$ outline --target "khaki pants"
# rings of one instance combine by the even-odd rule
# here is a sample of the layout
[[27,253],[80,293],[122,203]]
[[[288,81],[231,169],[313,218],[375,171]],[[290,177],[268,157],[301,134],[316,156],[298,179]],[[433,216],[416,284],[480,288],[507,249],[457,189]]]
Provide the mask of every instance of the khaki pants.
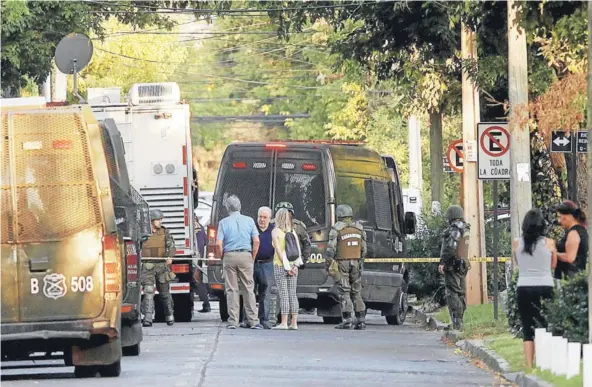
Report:
[[223,264],[228,312],[229,316],[228,324],[237,326],[239,322],[240,306],[240,289],[244,289],[243,298],[247,321],[251,327],[259,323],[257,315],[256,302],[254,291],[253,271],[254,263],[251,254],[247,252],[229,252],[224,255]]

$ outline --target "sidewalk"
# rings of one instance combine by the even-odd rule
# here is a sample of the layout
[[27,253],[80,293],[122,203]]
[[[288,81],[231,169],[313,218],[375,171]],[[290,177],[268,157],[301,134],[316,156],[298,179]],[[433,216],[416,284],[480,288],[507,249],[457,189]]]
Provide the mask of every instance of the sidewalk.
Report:
[[[493,304],[481,305],[469,306],[465,314],[464,332],[443,331],[443,338],[453,343],[458,347],[484,362],[492,370],[501,373],[504,377],[520,386],[537,387],[547,387],[551,386],[564,387],[582,387],[584,378],[580,375],[569,380],[563,377],[556,376],[549,372],[544,372],[538,369],[529,370],[525,368],[523,353],[522,340],[516,338],[508,332],[507,317],[500,309],[498,321],[493,320]],[[416,307],[413,308],[419,320],[432,329],[442,330],[451,321],[446,306],[436,313],[427,315]]]

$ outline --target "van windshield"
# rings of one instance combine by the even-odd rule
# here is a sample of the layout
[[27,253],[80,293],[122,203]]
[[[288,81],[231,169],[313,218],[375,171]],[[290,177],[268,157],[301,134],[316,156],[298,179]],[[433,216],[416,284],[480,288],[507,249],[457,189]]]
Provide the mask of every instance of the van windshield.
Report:
[[322,173],[311,174],[285,171],[278,168],[276,174],[275,199],[276,204],[280,202],[285,201],[292,203],[295,214],[295,218],[305,223],[308,228],[314,227],[325,226],[326,222],[326,208],[325,192]]

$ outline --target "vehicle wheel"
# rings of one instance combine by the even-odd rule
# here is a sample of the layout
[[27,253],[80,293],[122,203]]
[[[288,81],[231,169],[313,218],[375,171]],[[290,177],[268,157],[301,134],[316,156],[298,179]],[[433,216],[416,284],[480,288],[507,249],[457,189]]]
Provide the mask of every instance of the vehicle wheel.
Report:
[[400,299],[398,305],[396,314],[391,316],[386,316],[386,320],[389,325],[403,325],[406,318],[408,308],[407,295],[406,291],[401,291],[400,295]]
[[323,323],[326,324],[338,324],[342,322],[342,318],[340,317],[323,316]]
[[227,306],[227,302],[226,298],[224,294],[218,294],[219,302],[219,309],[220,317],[223,322],[227,322],[229,318],[229,316]]
[[120,376],[121,372],[121,361],[119,360],[114,363],[109,365],[108,365],[100,367],[99,371],[102,377],[116,377]]
[[180,322],[188,322],[192,321],[194,304],[193,299],[193,292],[188,294],[182,295],[175,297],[174,304],[174,313],[175,321]]
[[130,346],[124,347],[122,348],[122,352],[123,356],[139,356],[140,352],[141,352],[140,343],[138,343],[138,344]]
[[98,371],[98,367],[96,366],[75,366],[74,373],[76,378],[94,378],[96,375]]

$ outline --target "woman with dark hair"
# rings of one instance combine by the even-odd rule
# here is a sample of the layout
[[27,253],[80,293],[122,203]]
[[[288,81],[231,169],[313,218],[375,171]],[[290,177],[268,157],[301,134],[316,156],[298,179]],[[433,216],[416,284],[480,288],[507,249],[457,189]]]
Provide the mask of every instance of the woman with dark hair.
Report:
[[563,238],[557,243],[558,257],[558,263],[555,272],[555,278],[559,279],[572,277],[577,273],[586,269],[589,247],[588,234],[586,228],[587,216],[573,201],[565,201],[557,207],[558,223],[565,231]]
[[519,271],[517,285],[517,302],[523,329],[523,347],[527,367],[532,368],[534,356],[534,332],[535,324],[546,326],[541,312],[542,306],[542,301],[553,297],[553,283],[552,271],[555,267],[557,262],[557,252],[555,248],[555,242],[551,239],[545,237],[545,224],[542,212],[538,209],[534,209],[527,212],[522,225],[522,236],[512,242],[514,268],[517,267]]

